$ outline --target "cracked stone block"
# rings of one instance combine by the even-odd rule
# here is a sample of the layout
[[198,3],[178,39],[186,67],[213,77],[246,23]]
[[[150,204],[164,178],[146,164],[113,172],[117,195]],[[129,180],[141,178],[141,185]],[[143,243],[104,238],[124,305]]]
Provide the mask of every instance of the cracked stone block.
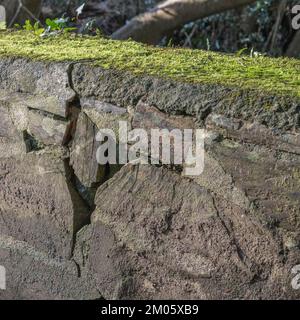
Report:
[[0,90],[0,111],[3,110],[2,112],[3,116],[0,125],[0,130],[15,140],[19,139],[23,144],[25,143],[29,149],[26,139],[27,134],[31,135],[33,139],[35,139],[37,144],[42,145],[67,145],[74,135],[74,129],[79,112],[77,107],[69,107],[69,120],[63,117],[37,109],[31,108],[28,95],[20,94],[14,94],[10,95]]
[[223,128],[229,130],[235,131],[239,129],[241,126],[241,121],[237,119],[233,119],[226,117],[222,115],[216,114],[211,114],[207,116],[206,123],[209,123],[217,127]]
[[257,122],[250,123],[252,122],[242,121],[234,118],[230,118],[217,114],[212,113],[206,119],[205,124],[207,129],[216,131],[226,138],[235,140],[269,147],[276,150],[300,154],[300,134],[294,131],[286,131],[286,132],[276,129],[271,129]]
[[229,173],[224,170],[222,161],[220,162],[214,158],[214,154],[209,151],[205,153],[204,162],[204,169],[201,175],[195,176],[190,176],[190,178],[197,182],[200,185],[220,196],[223,197],[232,203],[246,210],[250,209],[250,201],[247,197],[244,191],[235,186],[233,177]]
[[129,121],[129,116],[126,109],[119,107],[115,105],[89,98],[90,99],[82,98],[81,103],[82,110],[90,119],[96,126],[99,129],[108,129],[113,130],[115,134],[117,139],[119,135],[119,121]]
[[204,170],[202,174],[198,176],[191,176],[190,178],[201,186],[211,191],[215,194],[246,210],[250,214],[257,218],[260,223],[266,226],[269,230],[278,229],[278,235],[283,244],[282,250],[300,247],[300,234],[298,228],[300,220],[300,211],[299,207],[300,201],[300,181],[299,176],[300,156],[296,154],[286,152],[259,145],[249,144],[229,139],[224,139],[221,141],[216,141],[206,146],[206,151],[204,159]]
[[29,110],[27,114],[28,118],[28,125],[27,129],[28,133],[32,135],[35,139],[43,144],[48,145],[63,145],[66,133],[70,124],[67,120],[54,119],[56,117],[46,116],[39,112]]
[[74,235],[83,225],[89,221],[89,210],[75,189],[72,183],[72,176],[71,171],[65,159],[68,155],[60,148],[52,148],[36,152],[32,152],[26,155],[10,158],[0,159],[0,234],[14,237],[16,240],[24,241],[33,246],[38,250],[45,252],[51,256],[70,258],[74,240]]
[[26,153],[27,148],[23,133],[17,130],[12,119],[8,105],[4,101],[0,99],[0,115],[1,113],[0,122],[0,158],[6,157],[10,157],[19,154]]
[[[81,112],[78,119],[76,129],[70,150],[70,163],[78,180],[78,187],[85,199],[87,200],[91,207],[94,205],[93,200],[97,189],[99,185],[114,175],[121,167],[119,164],[110,164],[102,165],[98,163],[96,153],[102,142],[96,141],[96,136],[99,130],[95,123],[89,118],[85,112]],[[108,119],[104,114],[105,120],[109,121],[106,124],[108,129],[112,129],[109,125],[112,121],[116,121],[115,117]],[[98,113],[98,119],[103,116]]]
[[[184,158],[184,150],[183,146],[184,140],[184,130],[187,129],[193,130],[196,128],[195,119],[188,117],[167,115],[156,108],[141,101],[140,101],[135,108],[132,119],[132,129],[143,129],[147,131],[148,137],[148,145],[143,145],[143,149],[148,151],[148,152],[153,162],[154,159],[157,162],[162,161],[163,141],[166,141],[166,145],[170,144],[170,164],[174,164],[175,160],[175,155],[182,155],[180,161],[176,164],[182,165]],[[160,129],[160,137],[158,141],[159,147],[159,153],[151,148],[152,139],[154,139],[152,135],[153,129]],[[179,141],[179,144],[175,144],[175,141]]]
[[126,165],[114,177],[99,188],[96,197],[96,208],[92,216],[92,224],[82,230],[77,236],[75,255],[78,264],[86,266],[84,271],[92,275],[98,289],[106,299],[119,298],[162,299],[213,299],[260,298],[299,297],[299,293],[289,288],[290,274],[290,265],[282,261],[280,241],[253,216],[249,216],[246,210],[202,187],[198,184],[166,169],[145,165],[138,166]]
[[32,95],[27,101],[28,106],[60,116],[65,117],[68,112],[67,107],[69,102],[73,101],[76,95],[72,89],[69,82],[69,63],[58,63],[30,61],[27,59],[25,64],[23,59],[12,59],[8,58],[0,60],[0,89],[14,93],[18,92]]
[[77,124],[77,128],[70,152],[70,163],[73,169],[75,174],[82,184],[89,188],[95,184],[101,182],[101,179],[103,179],[105,173],[103,169],[97,162],[96,153],[100,143],[96,141],[96,137],[98,130],[96,126],[89,118],[85,113],[80,113]]
[[77,234],[76,241],[76,246],[74,252],[74,258],[82,272],[82,276],[88,279],[104,297],[112,299],[118,299],[128,294],[128,289],[132,284],[132,279],[128,275],[130,271],[130,266],[128,263],[127,258],[122,255],[121,252],[124,248],[121,246],[118,247],[117,242],[113,233],[109,228],[101,223],[96,223],[94,224],[83,227]]
[[20,241],[8,236],[0,235],[0,257],[1,265],[6,269],[6,290],[0,290],[0,300],[53,300],[91,300],[100,299],[101,296],[94,286],[85,278],[78,276],[78,269],[74,262],[63,259],[52,258],[43,252],[39,251],[34,247],[23,241]]
[[134,111],[133,119],[132,124],[133,128],[142,128],[148,130],[155,129],[155,128],[172,130],[174,129],[178,129],[182,130],[187,129],[194,129],[195,125],[195,121],[192,117],[176,116],[169,115],[148,104],[144,103],[141,100],[137,105]]
[[[298,227],[300,220],[300,188],[300,156],[296,154],[281,152],[264,147],[237,143],[230,140],[225,140],[221,143],[214,144],[210,149],[210,151],[216,161],[222,168],[226,176],[230,177],[232,184],[232,196],[239,189],[239,195],[245,195],[250,205],[249,208],[252,214],[256,216],[271,229],[277,227],[282,233],[281,237],[285,237],[287,232],[294,233],[295,239],[300,237]],[[221,189],[225,198],[230,195],[229,189],[226,191]],[[208,179],[212,177],[208,167],[205,173]],[[199,176],[196,181],[203,178]],[[216,188],[211,188],[217,193]],[[300,245],[299,239],[296,246]]]

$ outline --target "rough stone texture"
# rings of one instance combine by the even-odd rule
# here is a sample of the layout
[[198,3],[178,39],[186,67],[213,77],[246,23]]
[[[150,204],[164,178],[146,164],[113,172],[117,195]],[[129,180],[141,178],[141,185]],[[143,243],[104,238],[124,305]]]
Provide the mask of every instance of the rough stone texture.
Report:
[[46,145],[60,145],[64,144],[64,138],[69,125],[68,122],[56,119],[52,117],[46,116],[41,113],[30,110],[28,113],[28,130],[27,128],[28,133],[32,135],[35,139],[42,143]]
[[[143,150],[147,150],[148,154],[151,158],[152,163],[161,163],[163,160],[163,152],[167,151],[162,148],[164,147],[163,143],[166,142],[165,147],[170,141],[170,162],[173,167],[175,160],[175,155],[182,155],[180,159],[183,159],[184,150],[181,142],[178,146],[173,142],[184,141],[184,130],[187,129],[191,130],[197,128],[197,125],[194,118],[186,116],[182,116],[168,115],[154,107],[141,101],[137,105],[132,116],[132,129],[145,129],[148,135],[148,144],[143,146],[142,154]],[[153,133],[153,129],[159,129],[159,150],[152,150],[151,143],[151,134]]]
[[90,188],[104,181],[114,174],[119,169],[119,165],[108,165],[104,166],[97,163],[96,152],[101,143],[96,140],[96,136],[99,130],[104,129],[109,129],[113,131],[118,143],[119,137],[119,121],[124,121],[128,122],[130,130],[130,116],[126,109],[91,98],[83,98],[80,101],[82,111],[78,117],[77,128],[71,148],[71,153],[70,162],[76,175],[80,181],[85,187]]
[[230,118],[217,114],[212,113],[207,118],[205,124],[207,129],[216,131],[226,138],[237,140],[258,145],[267,146],[276,150],[300,154],[300,133],[293,131],[281,132],[277,129],[271,129],[257,122],[253,122],[241,121],[235,118]]
[[162,79],[158,79],[147,76],[142,76],[138,77],[126,72],[121,72],[92,67],[87,64],[76,64],[73,69],[72,76],[74,88],[81,97],[89,97],[94,96],[99,100],[125,107],[135,107],[141,99],[146,103],[159,109],[169,114],[190,115],[196,117],[199,122],[203,121],[211,111],[230,117],[234,117],[245,120],[256,121],[269,127],[286,130],[299,129],[299,113],[300,103],[299,98],[284,96],[276,96],[253,90],[243,90],[236,88],[228,88],[217,85],[197,85],[181,83]]
[[174,129],[178,129],[182,130],[187,129],[195,129],[195,120],[191,117],[177,116],[167,115],[156,108],[140,101],[137,105],[133,116],[132,125],[133,128],[139,128],[146,129],[149,133],[151,129],[167,129],[170,131]]
[[87,117],[85,113],[81,113],[78,118],[77,127],[76,133],[73,141],[71,150],[70,155],[70,163],[73,168],[76,175],[82,184],[89,188],[93,187],[93,185],[100,182],[103,177],[104,172],[101,173],[101,169],[99,164],[97,163],[96,156],[97,149],[100,145],[100,143],[96,141],[97,128],[95,124]]
[[23,156],[11,158],[0,159],[0,213],[1,217],[0,230],[0,234],[5,235],[12,236],[18,240],[25,241],[32,245],[37,249],[45,252],[53,257],[61,257],[70,258],[72,251],[74,234],[89,218],[89,212],[71,183],[72,176],[64,160],[60,150],[54,149],[47,152],[42,151],[33,153]]
[[[26,138],[27,134],[31,135],[36,141],[37,144],[48,145],[63,145],[68,143],[74,134],[73,129],[77,120],[78,112],[76,107],[69,106],[68,111],[68,116],[69,120],[63,117],[41,110],[37,109],[39,105],[44,106],[41,97],[34,99],[32,95],[24,94],[10,94],[0,89],[0,108],[3,109],[3,115],[1,127],[2,132],[6,131],[5,135],[10,138],[27,144],[27,148],[31,149]],[[33,107],[32,103],[34,101],[39,104]]]
[[246,210],[222,198],[193,182],[165,169],[148,166],[134,166],[128,165],[119,172],[113,178],[98,189],[96,200],[97,207],[92,216],[92,225],[81,231],[77,241],[77,262],[85,267],[89,273],[93,275],[98,289],[107,299],[116,298],[163,298],[208,299],[217,298],[221,299],[252,298],[287,298],[300,297],[289,287],[290,275],[289,268],[293,266],[283,263],[284,257],[280,241],[273,237],[271,232],[258,223],[256,218],[248,214]]
[[[195,179],[196,181],[224,197],[233,196],[232,201],[243,207],[249,208],[252,214],[271,229],[277,228],[283,239],[283,243],[285,246],[285,238],[293,238],[294,247],[299,247],[300,243],[299,223],[300,213],[300,201],[299,194],[300,186],[299,171],[300,159],[297,155],[282,153],[271,151],[266,148],[260,148],[249,145],[242,145],[225,140],[220,144],[214,144],[212,148],[211,154],[214,160],[207,159],[207,163],[210,162],[202,175]],[[231,188],[226,192],[224,188],[227,184],[223,181],[224,177],[231,177]],[[223,173],[219,172],[218,177],[214,173],[213,163],[218,163]],[[206,184],[203,180],[207,177]]]
[[52,259],[43,252],[38,251],[33,247],[22,241],[18,241],[12,238],[0,235],[0,257],[1,265],[6,268],[7,276],[6,290],[0,290],[0,300],[26,300],[30,299],[35,300],[58,300],[62,299],[66,300],[75,299],[81,300],[88,299],[101,299],[101,294],[95,288],[86,278],[82,278],[78,276],[78,269],[74,262],[60,259]]
[[0,151],[1,157],[9,157],[17,154],[26,152],[26,144],[24,140],[24,134],[17,131],[11,119],[8,107],[4,105],[0,101],[0,110],[1,114],[0,123]]
[[15,93],[19,92],[34,95],[27,102],[31,107],[64,117],[66,116],[68,103],[72,101],[75,97],[75,93],[70,86],[69,79],[69,72],[70,64],[66,63],[33,62],[29,60],[19,59],[1,59],[0,64],[0,89]]
[[[8,268],[8,289],[0,294],[0,299],[122,299],[126,298],[145,299],[173,298],[180,299],[300,299],[300,291],[292,289],[292,268],[300,263],[300,181],[299,98],[278,96],[261,92],[211,85],[188,84],[102,69],[86,63],[65,63],[35,62],[23,59],[1,58],[0,64],[0,264]],[[94,140],[98,129],[114,129],[116,136],[119,120],[129,121],[129,128],[185,129],[206,128],[205,165],[203,175],[184,178],[181,173],[184,167],[144,165],[99,166],[95,156],[99,144]]]
[[107,227],[101,223],[95,223],[95,224],[87,226],[80,230],[77,235],[76,247],[74,253],[74,259],[82,272],[82,276],[88,279],[94,286],[105,298],[118,299],[129,297],[132,284],[132,279],[129,275],[131,270],[128,261],[127,257],[122,254],[124,247],[117,245],[113,232]]
[[[85,102],[83,109],[78,118],[76,131],[70,150],[70,163],[77,179],[77,185],[79,190],[86,201],[93,207],[94,197],[98,186],[114,175],[114,173],[120,169],[120,165],[108,163],[104,165],[98,163],[96,155],[98,147],[102,144],[95,139],[99,129],[111,129],[117,132],[118,130],[118,120],[122,120],[118,116],[118,114],[124,115],[123,108],[120,113],[117,107],[112,107],[118,111],[114,114],[111,114],[111,106],[105,104],[101,105],[102,109],[98,108],[94,108],[89,104],[88,106]],[[88,115],[90,115],[95,121],[93,123]],[[116,137],[118,136],[116,132]]]
[[119,140],[119,121],[125,121],[130,122],[130,115],[127,109],[108,103],[102,102],[98,100],[92,99],[87,99],[83,98],[80,102],[81,102],[82,111],[87,115],[90,120],[94,123],[98,130],[101,129],[108,129],[113,130],[117,141]]

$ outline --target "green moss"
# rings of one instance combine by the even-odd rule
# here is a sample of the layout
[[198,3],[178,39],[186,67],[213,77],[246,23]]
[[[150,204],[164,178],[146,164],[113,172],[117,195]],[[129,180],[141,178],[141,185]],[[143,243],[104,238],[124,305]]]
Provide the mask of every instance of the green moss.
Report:
[[67,35],[43,39],[28,32],[0,32],[0,56],[9,56],[28,57],[32,59],[58,61],[70,61],[91,60],[96,65],[108,68],[131,71],[135,74],[145,74],[167,78],[183,82],[196,83],[223,84],[223,85],[253,89],[284,95],[300,96],[300,60],[295,59],[262,57],[252,58],[245,56],[228,55],[198,50],[159,48],[147,46],[130,41],[114,41],[97,37],[77,36]]

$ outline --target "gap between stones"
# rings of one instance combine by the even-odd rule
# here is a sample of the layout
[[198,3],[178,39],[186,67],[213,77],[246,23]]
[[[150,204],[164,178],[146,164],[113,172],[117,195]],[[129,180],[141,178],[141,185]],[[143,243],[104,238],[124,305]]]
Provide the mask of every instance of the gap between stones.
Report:
[[[86,207],[88,212],[88,216],[86,220],[81,222],[79,228],[73,230],[73,240],[71,253],[70,260],[73,261],[77,269],[78,278],[80,278],[82,273],[81,268],[74,258],[74,251],[76,246],[77,238],[78,233],[86,226],[91,224],[91,216],[95,208],[94,198],[99,187],[108,180],[112,178],[117,171],[110,176],[106,173],[109,171],[109,163],[105,169],[105,175],[101,182],[95,183],[92,187],[93,191],[90,195],[92,201],[88,201],[84,193],[91,191],[82,184],[76,174],[70,162],[70,157],[64,160],[66,168],[70,175],[70,182],[74,189],[82,200]],[[69,86],[75,94],[75,96],[72,100],[67,102],[66,109],[66,117],[70,122],[66,130],[62,144],[65,147],[70,151],[70,146],[75,135],[77,127],[77,123],[79,115],[82,111],[82,105],[81,107],[80,97],[78,93],[74,88],[73,79],[72,75],[75,64],[80,62],[75,62],[69,64],[67,71],[68,81]],[[100,293],[99,291],[100,296],[104,296]]]

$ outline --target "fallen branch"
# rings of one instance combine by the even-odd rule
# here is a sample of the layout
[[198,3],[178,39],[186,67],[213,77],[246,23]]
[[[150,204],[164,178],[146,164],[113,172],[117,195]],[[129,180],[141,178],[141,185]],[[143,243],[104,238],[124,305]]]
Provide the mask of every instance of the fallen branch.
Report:
[[156,44],[166,35],[176,29],[189,22],[228,10],[253,3],[256,0],[167,0],[151,11],[138,16],[133,19],[126,25],[117,31],[112,36],[113,39],[119,39],[123,40],[131,38],[136,41],[151,44]]

